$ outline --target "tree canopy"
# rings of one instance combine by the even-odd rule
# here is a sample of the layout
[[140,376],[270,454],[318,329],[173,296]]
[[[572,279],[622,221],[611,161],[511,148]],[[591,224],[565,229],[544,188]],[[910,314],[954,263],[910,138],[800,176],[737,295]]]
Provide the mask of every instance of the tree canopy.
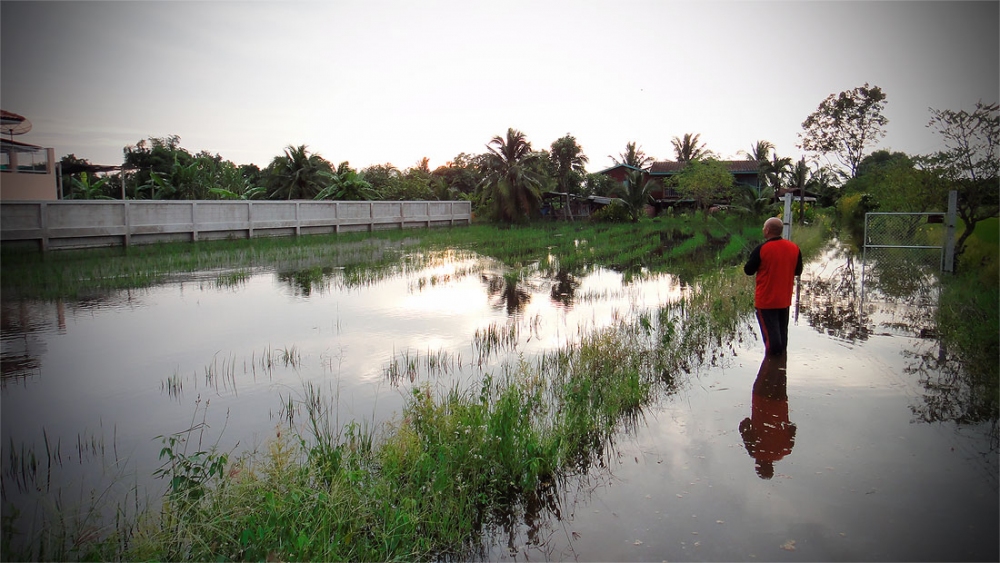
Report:
[[799,146],[804,150],[825,155],[832,154],[849,170],[850,177],[857,176],[857,167],[863,158],[867,149],[885,136],[885,130],[888,120],[882,113],[886,104],[886,96],[878,86],[870,86],[867,82],[862,86],[828,96],[813,113],[808,116],[802,124],[803,130],[799,135],[801,142]]

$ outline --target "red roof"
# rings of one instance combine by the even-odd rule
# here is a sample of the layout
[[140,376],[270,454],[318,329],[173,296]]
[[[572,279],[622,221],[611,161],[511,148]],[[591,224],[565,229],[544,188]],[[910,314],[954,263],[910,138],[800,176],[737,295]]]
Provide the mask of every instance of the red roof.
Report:
[[[758,170],[758,162],[749,160],[725,160],[720,162],[725,165],[730,172],[735,174],[739,173],[746,174],[756,174]],[[649,170],[650,174],[669,175],[679,173],[687,164],[683,162],[671,161],[656,161],[651,166]]]

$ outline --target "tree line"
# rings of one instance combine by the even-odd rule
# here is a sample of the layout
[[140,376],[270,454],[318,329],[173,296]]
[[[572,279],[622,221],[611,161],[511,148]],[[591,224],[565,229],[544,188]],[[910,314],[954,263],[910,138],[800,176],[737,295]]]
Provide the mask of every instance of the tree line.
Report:
[[959,249],[980,220],[1000,215],[1000,192],[996,149],[1000,132],[998,104],[977,102],[973,111],[930,109],[929,127],[941,138],[943,149],[925,156],[871,149],[885,136],[888,119],[883,115],[888,97],[878,86],[865,85],[828,96],[802,123],[798,146],[809,155],[796,160],[780,156],[772,142],[757,140],[741,155],[756,164],[757,184],[737,185],[725,163],[693,132],[672,139],[673,155],[683,170],[665,180],[652,178],[648,171],[654,160],[634,141],[611,160],[630,169],[622,181],[584,170],[589,159],[571,133],[554,141],[548,149],[535,150],[524,133],[513,128],[491,139],[482,154],[460,153],[445,165],[430,170],[427,158],[404,170],[389,163],[353,169],[347,161],[336,165],[302,145],[289,145],[263,169],[253,164],[237,165],[205,150],[195,154],[180,146],[179,135],[145,139],[124,148],[124,164],[121,170],[98,178],[89,162],[71,154],[62,158],[64,199],[273,199],[390,200],[472,200],[477,215],[504,222],[524,221],[540,216],[545,192],[618,198],[631,220],[639,220],[656,189],[671,189],[702,206],[723,201],[739,211],[758,216],[772,212],[779,193],[788,190],[814,196],[819,207],[835,206],[848,221],[874,209],[897,211],[944,209],[949,189],[959,192],[959,214],[966,228],[959,238]]

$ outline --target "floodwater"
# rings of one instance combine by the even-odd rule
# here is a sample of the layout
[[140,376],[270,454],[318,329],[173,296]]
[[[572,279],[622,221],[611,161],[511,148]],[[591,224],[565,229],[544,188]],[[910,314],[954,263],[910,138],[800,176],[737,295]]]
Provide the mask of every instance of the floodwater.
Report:
[[[605,450],[604,463],[586,475],[563,482],[549,506],[486,538],[485,557],[492,560],[660,561],[665,560],[997,560],[1000,555],[996,420],[958,426],[948,416],[964,407],[928,390],[953,369],[935,337],[933,281],[918,279],[904,295],[869,288],[862,302],[860,264],[836,244],[806,267],[796,298],[787,357],[767,363],[755,328],[744,330],[728,355],[681,378],[678,390],[649,407],[637,427],[621,434]],[[311,385],[336,405],[335,421],[387,420],[398,412],[412,385],[428,382],[439,389],[475,385],[486,372],[577,339],[581,332],[610,323],[612,316],[656,307],[680,297],[686,286],[670,275],[625,280],[620,273],[599,269],[579,278],[552,279],[530,273],[513,287],[497,263],[467,255],[443,252],[419,267],[363,284],[346,283],[341,271],[333,269],[318,279],[274,271],[236,278],[210,271],[150,288],[72,302],[2,302],[2,436],[4,516],[11,504],[36,517],[57,497],[62,505],[90,497],[80,491],[115,481],[107,496],[157,497],[165,483],[146,478],[159,466],[160,437],[206,423],[193,436],[227,451],[258,448],[280,428],[301,421],[305,389]],[[489,351],[477,335],[512,334],[517,345]]]

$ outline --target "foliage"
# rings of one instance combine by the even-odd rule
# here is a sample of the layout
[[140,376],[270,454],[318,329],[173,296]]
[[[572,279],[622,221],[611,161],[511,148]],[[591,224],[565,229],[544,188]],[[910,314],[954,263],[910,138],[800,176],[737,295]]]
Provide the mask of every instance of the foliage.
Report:
[[604,196],[608,197],[612,196],[617,187],[617,182],[611,177],[605,174],[588,173],[585,177],[584,191],[586,195]]
[[886,96],[878,86],[870,86],[866,82],[863,86],[828,96],[813,113],[808,116],[802,124],[804,131],[798,135],[801,141],[800,146],[804,150],[821,154],[833,154],[849,171],[850,178],[856,176],[858,166],[864,156],[865,150],[884,136],[888,119],[882,114],[886,104]]
[[647,156],[641,148],[634,142],[627,143],[625,152],[620,153],[619,158],[609,155],[617,165],[625,165],[641,169],[646,169],[654,160],[652,156]]
[[482,163],[481,200],[496,219],[510,223],[523,221],[536,215],[541,204],[542,194],[542,175],[539,169],[538,154],[531,152],[531,146],[522,132],[509,127],[506,137],[495,136],[487,146],[489,151],[484,157]]
[[913,159],[904,153],[881,150],[874,152],[861,161],[858,167],[858,175],[844,183],[842,190],[845,194],[868,193],[879,203],[878,209],[883,211],[902,212],[943,211],[947,205],[946,192],[942,189],[940,178],[931,172],[917,168]]
[[733,197],[729,206],[736,211],[749,217],[760,219],[774,215],[780,206],[775,200],[773,188],[764,187],[759,190],[751,185],[739,184],[733,188]]
[[317,174],[329,184],[312,198],[318,200],[328,199],[345,201],[370,200],[375,199],[376,193],[371,186],[365,179],[349,166],[349,163],[345,161],[339,165],[336,172],[321,171]]
[[189,165],[194,160],[194,156],[180,145],[180,137],[176,135],[169,135],[163,138],[152,137],[138,141],[135,145],[129,145],[124,148],[124,161],[123,168],[131,173],[130,186],[137,191],[140,187],[152,185],[152,173],[158,174],[162,178],[170,176],[176,167],[183,167]]
[[284,155],[276,156],[264,171],[269,199],[312,199],[325,188],[328,177],[323,176],[322,172],[333,173],[332,167],[330,163],[317,154],[309,154],[306,145],[300,145],[296,147],[289,145],[284,151]]
[[699,144],[700,138],[700,134],[685,133],[682,138],[674,137],[671,142],[678,162],[689,163],[693,161],[705,159],[712,156],[712,153],[706,149],[706,143]]
[[730,198],[730,190],[734,182],[734,176],[722,162],[709,157],[709,159],[692,161],[676,176],[678,192],[693,199],[700,208],[706,208],[714,201]]
[[837,213],[840,227],[850,234],[854,241],[862,241],[864,233],[865,214],[879,208],[879,204],[873,195],[868,193],[854,193],[840,197],[837,203]]
[[746,160],[758,163],[758,186],[763,188],[766,184],[766,166],[770,159],[771,152],[775,150],[774,144],[766,140],[757,140],[751,147],[751,151],[739,151],[745,155]]
[[432,172],[432,176],[436,179],[442,180],[447,186],[450,193],[471,196],[475,191],[482,179],[482,175],[479,164],[483,157],[468,154],[463,152],[458,154],[454,159],[443,166],[439,167]]
[[649,179],[645,172],[640,170],[631,170],[628,174],[623,182],[619,184],[615,192],[621,199],[628,211],[631,221],[636,222],[645,214],[645,206],[651,203],[651,191],[654,184]]
[[553,142],[549,155],[549,159],[556,182],[557,190],[564,193],[579,194],[585,172],[585,166],[589,160],[573,136],[567,133],[567,135]]
[[102,199],[107,200],[114,199],[107,195],[108,179],[104,178],[96,179],[92,180],[90,175],[85,171],[78,173],[78,177],[70,177],[71,192],[68,199]]
[[922,159],[929,168],[949,181],[944,186],[958,192],[958,213],[966,227],[956,242],[956,259],[964,252],[966,242],[975,230],[977,223],[988,218],[1000,216],[1000,192],[998,188],[1000,164],[997,153],[1000,142],[1000,107],[997,103],[985,104],[977,102],[974,112],[931,109],[932,117],[928,125],[941,136],[946,149]]
[[613,199],[609,204],[598,209],[590,216],[590,220],[594,222],[618,223],[633,222],[633,217],[631,211],[627,205],[621,200],[617,199]]

